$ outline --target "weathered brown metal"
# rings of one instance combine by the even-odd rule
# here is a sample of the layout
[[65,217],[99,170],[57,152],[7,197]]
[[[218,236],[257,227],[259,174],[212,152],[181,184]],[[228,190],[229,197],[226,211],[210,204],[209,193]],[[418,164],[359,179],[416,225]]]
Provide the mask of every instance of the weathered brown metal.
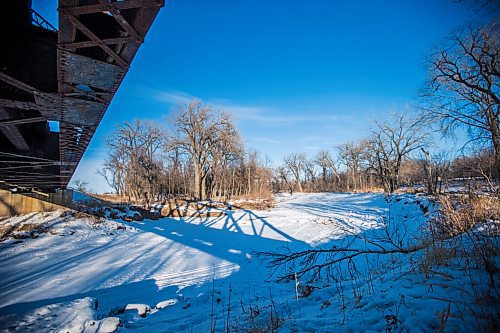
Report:
[[15,119],[7,120],[1,120],[0,123],[0,127],[3,126],[10,126],[15,125],[32,123],[37,122],[45,122],[47,118],[43,117],[34,117],[32,118]]
[[[66,49],[84,48],[98,46],[98,43],[95,41],[89,40],[91,41],[73,42],[74,43],[59,44],[59,47]],[[132,37],[120,37],[118,38],[114,38],[102,39],[102,43],[103,42],[108,45],[112,45],[126,43],[134,42],[135,39]]]
[[65,14],[67,19],[69,20],[72,25],[82,32],[89,38],[93,41],[107,53],[120,65],[124,67],[128,66],[127,62],[124,60],[112,49],[99,38],[88,28],[83,24],[69,12],[63,8],[59,8],[59,11]]
[[11,76],[7,74],[0,71],[0,80],[1,80],[15,87],[25,91],[29,93],[34,93],[32,92],[37,91],[37,89],[19,80],[18,80]]
[[100,0],[103,4],[107,5],[107,9],[113,16],[126,32],[135,39],[134,42],[141,44],[144,40],[143,36],[140,36],[138,33],[128,22],[121,14],[119,10],[117,9],[116,4],[112,2],[109,0]]
[[[0,180],[15,185],[49,190],[67,186],[108,106],[121,83],[131,62],[158,12],[164,4],[164,0],[59,0],[59,30],[57,34],[57,44],[53,44],[54,49],[46,49],[56,55],[55,67],[43,67],[48,74],[26,82],[18,77],[30,78],[30,75],[16,75],[20,71],[37,69],[29,67],[25,69],[9,65],[16,63],[16,54],[13,50],[7,59],[5,72],[0,72],[0,140],[4,136],[10,144],[0,144]],[[36,42],[38,38],[48,39],[42,26],[29,28],[24,20],[23,24],[10,24],[17,27],[18,37],[12,41],[23,40],[23,34],[31,33],[29,41]],[[32,13],[24,14],[31,0],[18,0],[22,2],[10,5],[23,19]],[[59,121],[59,133],[50,132],[47,120]],[[50,56],[43,56],[41,60],[51,63]],[[37,23],[45,21],[37,14]],[[26,52],[23,47],[18,47],[19,52]],[[57,77],[57,86],[55,80],[43,82]],[[50,28],[53,35],[55,29]]]
[[30,150],[30,147],[17,127],[12,126],[10,127],[0,127],[0,131],[9,141],[15,148],[17,151],[22,152],[26,152]]
[[80,85],[87,86],[92,89],[110,92],[117,89],[119,84],[123,78],[125,73],[124,69],[118,66],[97,60],[91,59],[87,57],[61,50],[59,53],[59,79],[65,82],[74,85]]
[[[116,9],[120,10],[136,8],[156,7],[160,8],[164,6],[165,2],[164,0],[126,0],[118,2],[113,2]],[[67,9],[74,15],[88,14],[92,13],[103,12],[107,10],[107,5],[102,3],[98,4],[78,6],[71,7],[68,5]]]
[[[106,103],[91,101],[84,99],[62,96],[58,94],[36,94],[35,97],[40,112],[45,118],[78,126],[93,126],[100,121],[106,109]],[[54,106],[58,106],[55,109]]]
[[[27,152],[30,148],[27,142],[20,131],[16,126],[0,126],[0,131],[19,152]],[[7,120],[11,119],[11,115],[8,109],[12,110],[16,110],[15,114],[16,113],[23,112],[23,110],[17,112],[18,109],[13,109],[9,107],[8,108],[2,107],[0,110],[0,121]]]
[[15,100],[7,99],[0,98],[0,107],[6,107],[14,109],[27,110],[38,110],[38,107],[39,108],[37,104],[32,102],[24,102]]

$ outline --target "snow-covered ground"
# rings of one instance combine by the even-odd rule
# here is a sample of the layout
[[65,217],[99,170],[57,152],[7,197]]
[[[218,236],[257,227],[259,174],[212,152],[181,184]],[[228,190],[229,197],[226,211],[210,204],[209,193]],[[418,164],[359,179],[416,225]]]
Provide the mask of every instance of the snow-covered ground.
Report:
[[[396,195],[389,198],[381,194],[344,194],[322,193],[278,197],[277,207],[267,211],[227,211],[228,215],[215,218],[167,218],[137,222],[106,220],[101,222],[60,212],[31,214],[12,218],[0,222],[4,231],[9,231],[0,244],[0,331],[110,332],[118,327],[118,331],[167,332],[209,332],[213,327],[216,331],[249,332],[281,331],[286,332],[383,331],[430,331],[439,329],[440,325],[451,331],[477,328],[476,317],[467,317],[469,296],[463,289],[464,281],[470,278],[460,267],[449,264],[445,273],[429,275],[429,270],[417,271],[419,256],[365,256],[355,264],[360,273],[348,278],[342,274],[308,284],[305,276],[296,281],[278,282],[276,277],[285,272],[282,267],[269,267],[255,252],[270,251],[299,251],[345,245],[372,248],[367,239],[378,239],[385,234],[384,225],[400,226],[404,222],[404,228],[397,227],[403,246],[417,244],[423,237],[426,218],[435,212],[435,207],[424,198],[407,195]],[[454,300],[464,299],[463,305]]]

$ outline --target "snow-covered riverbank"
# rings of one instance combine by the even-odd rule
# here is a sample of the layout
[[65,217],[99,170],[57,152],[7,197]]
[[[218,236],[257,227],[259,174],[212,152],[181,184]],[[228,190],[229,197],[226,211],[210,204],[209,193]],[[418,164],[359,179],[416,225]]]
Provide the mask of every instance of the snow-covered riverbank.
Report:
[[[279,198],[277,207],[267,211],[228,211],[226,216],[203,218],[165,218],[153,221],[127,222],[108,220],[97,223],[85,217],[78,217],[60,212],[20,216],[0,222],[3,228],[21,224],[31,224],[26,230],[44,229],[39,233],[31,231],[22,237],[24,231],[13,231],[8,238],[0,243],[0,330],[67,331],[76,332],[113,331],[120,322],[119,331],[168,332],[209,332],[212,326],[218,331],[225,331],[228,324],[232,331],[281,330],[286,332],[383,331],[390,328],[396,331],[427,331],[436,329],[441,325],[449,304],[453,315],[446,316],[445,326],[450,329],[476,325],[473,318],[462,320],[457,314],[468,313],[462,305],[450,302],[460,292],[461,280],[468,278],[460,268],[450,264],[445,274],[435,274],[430,277],[415,269],[418,265],[405,258],[394,256],[379,257],[362,267],[370,274],[340,283],[331,279],[312,284],[302,281],[277,282],[276,275],[270,276],[273,270],[256,256],[255,251],[282,251],[285,247],[295,251],[344,244],[346,238],[355,234],[368,237],[382,231],[386,222],[398,223],[404,221],[406,228],[405,241],[418,241],[427,217],[436,209],[425,198],[406,195],[386,197],[382,194],[327,194],[303,194]],[[305,285],[313,288],[310,296],[304,297]]]

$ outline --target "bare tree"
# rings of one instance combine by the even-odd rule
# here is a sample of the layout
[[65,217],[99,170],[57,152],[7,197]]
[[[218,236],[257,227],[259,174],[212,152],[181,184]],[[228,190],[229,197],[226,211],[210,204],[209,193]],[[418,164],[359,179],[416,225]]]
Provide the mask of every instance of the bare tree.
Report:
[[423,164],[424,171],[426,176],[427,190],[428,194],[435,194],[436,190],[436,186],[435,175],[436,175],[435,170],[431,162],[430,153],[422,147],[421,148],[421,149],[425,157],[425,161]]
[[289,172],[285,166],[279,166],[274,170],[273,187],[273,192],[278,193],[284,190],[286,190],[291,194],[293,194],[294,188],[294,184],[289,178]]
[[239,141],[239,137],[230,115],[221,111],[212,109],[202,104],[200,100],[195,100],[179,110],[179,112],[174,121],[178,136],[175,140],[176,146],[189,155],[193,163],[194,171],[194,185],[195,189],[194,194],[196,198],[203,200],[206,198],[206,193],[207,178],[214,165],[220,161],[220,154],[229,151],[229,147],[235,142]]
[[366,145],[366,141],[361,141],[357,142],[347,142],[337,146],[340,162],[345,166],[346,170],[346,189],[350,189],[353,190],[362,188],[362,175],[361,173],[363,165],[367,158]]
[[446,153],[442,153],[431,156],[429,152],[421,146],[421,150],[424,156],[424,158],[419,161],[424,173],[427,190],[428,194],[438,194],[442,192],[443,183],[447,183],[450,170],[451,163]]
[[227,179],[229,169],[233,162],[237,161],[240,156],[244,155],[244,148],[239,138],[238,133],[234,130],[222,134],[217,141],[213,142],[210,151],[211,156],[210,161],[210,173],[211,177],[210,188],[211,197],[220,196],[225,192],[223,188],[227,188]]
[[469,28],[450,37],[447,44],[437,49],[429,59],[430,79],[427,86],[421,94],[424,102],[423,108],[426,112],[427,119],[439,121],[442,129],[445,133],[450,134],[458,127],[464,127],[468,130],[471,137],[471,142],[483,142],[492,147],[495,153],[495,161],[497,177],[500,173],[500,100],[499,93],[500,85],[499,76],[500,70],[499,55],[500,51],[499,42],[499,23],[497,22],[478,29]]
[[321,171],[321,190],[331,190],[334,188],[334,184],[332,184],[331,178],[333,178],[337,186],[340,186],[341,180],[339,172],[334,160],[329,151],[325,150],[321,150],[315,155],[314,162],[320,167]]
[[327,182],[327,175],[329,164],[329,163],[331,159],[330,153],[326,150],[321,150],[316,154],[315,158],[315,162],[321,169],[321,177],[323,185],[324,187]]
[[115,132],[108,139],[108,145],[109,149],[107,159],[103,168],[99,172],[105,178],[109,185],[115,189],[118,194],[122,194],[128,197],[136,200],[143,199],[148,206],[152,200],[160,194],[159,178],[162,168],[162,158],[160,154],[165,143],[166,136],[163,130],[159,129],[155,124],[137,120],[132,123],[125,123],[119,126]]
[[406,114],[394,115],[392,119],[384,123],[376,122],[377,128],[372,131],[372,135],[370,141],[370,149],[366,150],[370,153],[370,162],[371,166],[377,173],[383,185],[385,191],[392,193],[398,187],[400,171],[403,160],[411,153],[420,148],[425,144],[430,132],[424,128],[424,123],[419,119],[412,119]]
[[75,185],[77,191],[81,193],[87,193],[88,189],[88,182],[86,182],[78,179],[74,181],[74,185]]
[[293,153],[285,156],[284,161],[285,166],[288,170],[293,176],[295,180],[297,188],[299,192],[303,192],[303,188],[301,182],[301,175],[304,171],[306,163],[306,158],[304,154],[297,153]]
[[127,159],[126,155],[122,154],[118,151],[110,150],[112,151],[108,151],[108,156],[107,156],[102,169],[97,170],[97,174],[102,175],[108,185],[114,190],[117,195],[124,195],[126,172],[126,167]]
[[469,178],[469,180],[476,184],[476,178],[482,179],[482,181],[486,182],[487,188],[490,192],[499,194],[500,188],[493,180],[493,176],[495,172],[495,152],[491,149],[483,149],[475,151],[471,151],[467,156],[463,156],[453,161],[453,168],[455,172],[455,176]]

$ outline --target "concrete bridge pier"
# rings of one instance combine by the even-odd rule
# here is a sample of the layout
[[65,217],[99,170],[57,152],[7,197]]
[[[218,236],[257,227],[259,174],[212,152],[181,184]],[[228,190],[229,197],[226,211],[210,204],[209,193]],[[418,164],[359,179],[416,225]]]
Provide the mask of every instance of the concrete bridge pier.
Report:
[[48,212],[63,209],[70,209],[73,205],[73,190],[69,189],[60,190],[54,193],[50,193],[46,194],[42,193],[17,193],[6,190],[0,189],[0,216],[6,217],[34,212]]

